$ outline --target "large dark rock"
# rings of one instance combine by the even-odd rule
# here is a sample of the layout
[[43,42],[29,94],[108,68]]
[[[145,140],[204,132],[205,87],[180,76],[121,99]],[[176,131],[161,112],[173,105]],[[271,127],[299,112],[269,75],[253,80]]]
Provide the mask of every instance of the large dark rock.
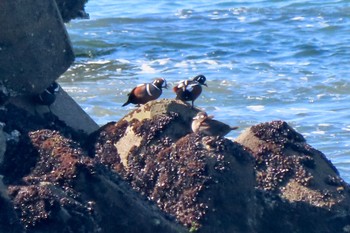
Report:
[[15,212],[13,204],[7,193],[7,187],[3,184],[2,177],[0,177],[0,232],[3,233],[21,233],[25,230],[20,222],[20,221]]
[[1,90],[11,96],[29,94],[36,94],[40,93],[46,88],[64,72],[65,72],[74,60],[74,56],[66,30],[56,4],[54,0],[40,1],[41,0],[30,1],[15,0],[11,1],[0,1],[0,7],[1,11],[0,18],[0,26],[1,30],[0,37],[0,87],[6,87]]
[[3,126],[4,125],[0,124],[0,164],[2,163],[4,159],[4,155],[6,151],[6,137],[4,132],[3,131]]
[[99,127],[97,124],[64,90],[63,88],[60,88],[56,94],[55,92],[56,100],[50,106],[39,104],[34,100],[33,96],[21,96],[10,98],[8,102],[26,111],[26,114],[29,114],[38,118],[41,117],[45,117],[45,115],[51,115],[53,114],[67,125],[77,131],[82,131],[86,133],[91,133],[97,130]]

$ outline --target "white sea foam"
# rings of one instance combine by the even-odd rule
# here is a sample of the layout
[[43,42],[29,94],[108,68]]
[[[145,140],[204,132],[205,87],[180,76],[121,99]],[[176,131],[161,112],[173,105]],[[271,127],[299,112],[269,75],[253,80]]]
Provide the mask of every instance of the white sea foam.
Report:
[[325,123],[322,123],[318,124],[318,126],[323,127],[328,127],[332,125],[330,124]]
[[150,65],[146,64],[142,64],[140,68],[141,69],[140,73],[144,73],[148,74],[146,73],[152,74],[157,73],[156,69],[152,68]]
[[312,134],[324,135],[326,132],[325,131],[317,130],[318,131],[313,131]]
[[125,59],[117,59],[115,60],[121,63],[128,64],[131,62],[129,60]]
[[219,65],[218,64],[218,62],[214,60],[202,59],[204,60],[200,60],[196,63],[200,64],[204,64],[203,63],[215,66]]
[[107,64],[111,62],[110,60],[91,60],[89,61],[85,62],[88,64]]
[[251,105],[246,107],[249,108],[247,109],[258,112],[265,110],[265,106],[261,105]]
[[165,58],[163,59],[158,59],[151,61],[151,64],[166,65],[168,62],[169,64],[170,58]]
[[349,125],[344,128],[341,129],[345,131],[350,131],[350,125]]
[[305,18],[306,17],[298,16],[293,18],[290,20],[297,21],[303,21]]

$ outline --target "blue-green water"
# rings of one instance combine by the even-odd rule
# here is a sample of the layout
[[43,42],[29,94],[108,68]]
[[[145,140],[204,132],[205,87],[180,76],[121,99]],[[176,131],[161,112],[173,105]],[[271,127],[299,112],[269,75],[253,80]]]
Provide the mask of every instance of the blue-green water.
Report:
[[[350,1],[300,1],[296,0],[278,1],[255,0],[251,1],[172,1],[166,0],[156,1],[134,0],[128,1],[90,0],[85,9],[90,15],[90,20],[76,20],[66,25],[77,57],[74,65],[59,80],[64,89],[101,125],[111,121],[117,121],[134,107],[120,107],[126,100],[127,93],[137,84],[147,82],[158,76],[165,77],[170,85],[198,74],[204,74],[208,80],[208,86],[195,104],[225,123],[240,126],[241,130],[258,123],[280,119],[286,121],[306,138],[311,145],[324,153],[336,166],[345,180],[350,181],[350,95]],[[162,98],[175,98],[170,88],[163,92]],[[235,138],[241,131],[237,131],[228,136]]]

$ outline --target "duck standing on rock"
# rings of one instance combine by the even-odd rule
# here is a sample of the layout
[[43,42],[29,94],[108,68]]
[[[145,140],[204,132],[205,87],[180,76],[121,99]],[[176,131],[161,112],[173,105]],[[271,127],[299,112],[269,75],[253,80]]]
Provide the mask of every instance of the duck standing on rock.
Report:
[[193,119],[191,126],[192,130],[195,133],[199,133],[208,136],[224,136],[230,132],[231,130],[235,130],[239,128],[237,127],[232,127],[222,122],[216,120],[212,120],[213,116],[208,116],[206,112],[198,112],[196,116]]
[[35,103],[42,105],[47,105],[50,109],[50,105],[54,103],[56,99],[56,95],[59,91],[60,89],[60,85],[55,81],[41,93],[35,96],[34,95],[34,99]]
[[141,84],[132,89],[130,93],[128,95],[128,100],[121,106],[125,106],[131,103],[137,105],[144,104],[152,100],[154,100],[158,98],[162,93],[162,88],[167,88],[167,83],[165,79],[163,78],[157,78],[151,83],[147,83]]
[[176,94],[176,99],[179,99],[183,101],[191,101],[192,103],[192,109],[194,106],[194,101],[198,98],[202,91],[202,85],[207,86],[206,81],[206,77],[203,75],[198,75],[193,78],[189,80],[184,80],[179,82],[173,89],[173,90]]

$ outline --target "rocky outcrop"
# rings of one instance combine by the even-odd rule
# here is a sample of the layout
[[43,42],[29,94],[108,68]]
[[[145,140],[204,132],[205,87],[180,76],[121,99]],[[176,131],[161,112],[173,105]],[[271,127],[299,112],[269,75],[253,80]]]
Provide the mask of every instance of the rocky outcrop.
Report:
[[323,153],[311,147],[306,141],[303,136],[290,127],[286,122],[280,121],[276,121],[268,123],[263,123],[252,127],[248,129],[237,138],[237,142],[241,144],[247,148],[255,158],[255,167],[258,192],[258,204],[262,210],[260,213],[259,229],[269,229],[270,232],[283,232],[287,229],[291,232],[349,232],[350,227],[349,222],[350,192],[349,185],[340,178],[336,169]]
[[[55,0],[26,2],[18,0],[12,1],[0,1],[0,7],[1,11],[0,18],[0,26],[1,30],[0,37],[0,106],[9,102],[33,114],[42,116],[46,113],[50,112],[47,106],[42,106],[34,102],[35,96],[42,92],[56,80],[61,74],[67,70],[74,60],[73,50],[61,16],[60,11],[63,15],[64,19],[69,20],[83,10],[86,1],[72,1],[58,0],[60,12],[58,9]],[[57,96],[56,101],[51,107],[51,111],[68,125],[72,127],[76,130],[81,130],[90,133],[98,128],[97,124],[78,106],[74,100],[70,97],[61,89]]]
[[[8,211],[5,217],[16,220],[13,216],[20,220],[15,226],[29,232],[139,232],[142,228],[142,232],[185,232],[183,228],[175,223],[167,220],[161,212],[134,192],[118,175],[101,164],[96,162],[94,158],[89,157],[81,145],[86,140],[86,135],[73,130],[57,119],[48,121],[27,115],[24,111],[10,104],[5,106],[0,115],[5,118],[0,120],[5,122],[4,132],[8,135],[7,149],[0,170],[4,177],[10,202],[13,206],[12,212]],[[12,132],[20,132],[12,139]],[[0,224],[0,229],[7,227]]]
[[255,180],[252,157],[238,144],[224,138],[204,137],[191,133],[190,128],[191,120],[198,110],[194,109],[180,101],[174,100],[164,100],[149,103],[133,111],[117,123],[111,123],[104,127],[95,134],[92,141],[96,141],[94,149],[91,154],[95,154],[101,163],[108,165],[129,181],[133,188],[155,202],[161,210],[175,217],[181,223],[190,229],[199,229],[203,232],[253,232],[254,228],[253,220],[255,212],[250,203],[254,201],[255,197],[254,193]]
[[54,103],[49,106],[43,105],[38,104],[33,101],[33,96],[19,96],[8,99],[8,103],[16,106],[21,109],[25,110],[25,114],[28,115],[34,116],[38,118],[48,118],[48,120],[58,118],[62,121],[68,126],[72,128],[76,131],[81,131],[87,134],[91,133],[97,130],[99,127],[95,121],[61,88],[56,95],[56,99]]
[[221,137],[205,136],[191,132],[191,122],[199,110],[178,100],[159,100],[150,102],[132,111],[118,122],[110,122],[100,128],[62,89],[57,95],[56,100],[50,107],[33,102],[33,97],[44,90],[68,68],[74,58],[61,16],[65,22],[76,17],[86,17],[84,6],[86,0],[76,1],[59,0],[33,1],[29,4],[18,0],[0,2],[0,25],[2,30],[0,36],[0,214],[0,233],[91,232],[113,233],[118,232],[160,232],[245,233],[288,232],[309,233],[318,232],[333,233],[350,232],[349,185],[340,178],[338,172],[325,155],[308,145],[304,138],[285,122],[277,121],[259,124],[248,129],[234,141]]
[[0,215],[0,232],[13,233],[20,233],[24,232],[24,229],[20,221],[15,212],[13,204],[7,193],[7,188],[3,183],[3,178],[1,175],[0,180],[0,210],[1,208]]
[[[191,119],[198,110],[192,109],[187,105],[175,100],[162,100],[149,103],[133,111],[117,123],[109,123],[92,136],[95,145],[90,153],[97,156],[99,161],[115,170],[139,192],[155,202],[163,211],[176,217],[179,222],[191,229],[196,229],[200,232],[287,232],[347,232],[349,217],[349,187],[339,176],[336,170],[323,154],[306,143],[305,139],[285,122],[276,121],[251,127],[238,137],[236,143],[221,137],[205,137],[191,133],[190,128]],[[326,220],[319,224],[320,218]]]
[[12,228],[14,232],[123,232],[227,232],[349,232],[349,186],[339,176],[336,169],[324,155],[306,143],[305,139],[285,122],[277,121],[260,124],[247,129],[234,141],[225,138],[199,135],[190,131],[191,118],[199,111],[178,100],[156,100],[132,111],[118,122],[110,122],[90,135],[74,130],[53,116],[42,120],[9,103],[2,108],[0,116],[6,141],[6,149],[0,169],[5,184],[0,201],[7,203],[3,218],[11,221],[9,226],[0,221],[0,229]]
[[3,131],[3,125],[0,125],[0,164],[2,163],[4,159],[4,155],[6,151],[6,137],[4,132]]
[[45,89],[64,72],[65,72],[74,60],[74,56],[66,30],[54,0],[25,2],[17,0],[11,1],[0,1],[0,8],[2,12],[0,15],[0,26],[1,30],[0,37],[0,87],[4,87],[2,92],[7,92],[7,95],[15,96],[41,93]]

